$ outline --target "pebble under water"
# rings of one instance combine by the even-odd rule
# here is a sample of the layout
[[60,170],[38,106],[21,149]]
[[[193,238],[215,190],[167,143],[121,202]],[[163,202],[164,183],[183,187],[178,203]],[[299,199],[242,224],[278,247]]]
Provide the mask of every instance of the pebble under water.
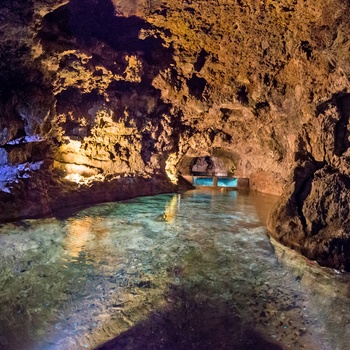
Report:
[[329,269],[324,269],[276,243],[272,246],[266,234],[265,219],[276,198],[252,193],[205,191],[196,190],[181,194],[170,194],[139,198],[124,202],[102,204],[81,211],[65,219],[28,220],[0,225],[0,349],[13,350],[138,349],[198,349],[272,350],[277,349],[342,350],[349,349],[350,339],[350,301],[348,276]]

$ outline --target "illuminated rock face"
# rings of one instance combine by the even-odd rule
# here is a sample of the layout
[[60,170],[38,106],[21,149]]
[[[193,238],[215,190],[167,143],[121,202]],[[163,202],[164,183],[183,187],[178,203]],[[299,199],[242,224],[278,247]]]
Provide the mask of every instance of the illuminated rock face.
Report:
[[344,92],[336,95],[330,100],[320,105],[314,118],[304,125],[298,141],[298,151],[296,155],[296,165],[289,180],[284,193],[269,218],[268,227],[274,238],[287,245],[299,251],[311,259],[317,260],[321,264],[343,270],[350,271],[350,226],[349,217],[350,205],[349,138],[350,95]]
[[0,157],[4,175],[0,178],[2,219],[51,214],[61,208],[162,192],[174,191],[175,187],[165,176],[166,159],[174,152],[182,125],[177,126],[178,112],[169,102],[163,100],[160,91],[152,85],[153,79],[173,62],[173,49],[164,45],[164,40],[151,30],[151,25],[139,17],[115,17],[113,4],[107,1],[93,2],[72,1],[68,2],[38,2],[25,9],[19,4],[8,2],[5,12],[12,16],[7,25],[13,30],[10,49],[3,45],[3,53],[9,57],[2,62],[5,69],[2,74],[2,121],[0,141]]
[[[21,2],[5,0],[1,12],[0,29],[2,33],[0,83],[0,163],[7,175],[0,179],[3,219],[50,213],[72,201],[73,205],[119,198],[110,194],[110,188],[126,197],[134,185],[134,196],[143,185],[154,183],[142,192],[153,193],[175,189],[164,173],[174,181],[178,171],[184,172],[194,158],[210,156],[221,158],[223,162],[234,166],[237,176],[249,177],[252,190],[282,195],[279,206],[270,217],[269,229],[275,238],[328,265],[349,269],[344,259],[338,263],[335,257],[346,255],[347,225],[348,137],[349,103],[347,94],[350,74],[349,53],[349,5],[343,1],[291,1],[219,0],[215,1],[105,0],[45,0],[29,1],[25,6]],[[17,183],[8,184],[8,180],[15,178]]]

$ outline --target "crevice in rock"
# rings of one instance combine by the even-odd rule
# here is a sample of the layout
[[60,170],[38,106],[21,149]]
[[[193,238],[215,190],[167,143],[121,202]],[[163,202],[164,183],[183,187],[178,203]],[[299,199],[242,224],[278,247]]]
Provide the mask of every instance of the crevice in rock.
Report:
[[190,7],[186,7],[185,6],[184,11],[188,12],[193,15],[194,15],[196,11],[195,10],[194,8]]
[[263,80],[264,85],[268,86],[269,88],[270,84],[270,79],[268,74],[265,74]]
[[307,229],[306,219],[303,212],[303,207],[305,199],[307,198],[311,191],[312,185],[313,175],[308,178],[303,180],[302,182],[298,184],[299,190],[294,194],[295,202],[297,207],[297,211],[304,230],[305,233]]
[[231,116],[233,112],[232,111],[231,109],[225,108],[220,108],[220,111],[222,114],[221,118],[223,122],[227,122]]
[[244,86],[239,87],[239,88],[236,94],[237,100],[243,105],[248,105],[249,101],[248,94],[248,90],[247,92],[246,86],[242,85]]
[[141,152],[141,156],[145,164],[147,164],[151,159],[152,155],[156,150],[155,143],[158,141],[152,137],[150,132],[144,132],[142,135],[142,144],[143,146]]
[[304,40],[306,41],[301,41],[300,45],[299,47],[301,51],[305,53],[308,60],[310,60],[312,56],[313,52],[313,49],[309,41]]
[[208,53],[205,49],[202,49],[199,54],[195,63],[194,62],[194,67],[195,71],[199,72],[203,67],[209,54]]
[[268,113],[270,110],[270,106],[268,101],[260,101],[262,102],[257,102],[254,109],[256,114],[258,115],[261,111],[265,111],[263,112]]
[[[19,128],[18,127],[17,132],[10,140],[7,141],[10,141],[18,139],[22,137],[23,137],[27,136],[25,131],[24,128]],[[6,145],[7,144],[3,145],[6,146]]]
[[201,100],[203,97],[203,93],[206,87],[207,83],[206,79],[199,77],[195,74],[193,74],[191,78],[187,81],[187,85],[189,89],[190,94],[195,98],[199,100]]
[[[122,160],[128,161],[126,160],[128,160],[130,156],[130,152],[128,148],[124,147],[118,143],[117,142],[114,146],[114,149],[116,156]],[[141,153],[142,155],[142,150]]]
[[350,133],[348,129],[349,120],[350,114],[350,94],[342,94],[336,97],[336,102],[339,112],[340,117],[339,121],[335,124],[334,147],[334,155],[340,156],[349,148],[350,144],[349,139]]
[[182,89],[183,83],[182,85],[182,81],[176,69],[171,69],[170,72],[170,83],[172,88],[177,92],[178,92]]

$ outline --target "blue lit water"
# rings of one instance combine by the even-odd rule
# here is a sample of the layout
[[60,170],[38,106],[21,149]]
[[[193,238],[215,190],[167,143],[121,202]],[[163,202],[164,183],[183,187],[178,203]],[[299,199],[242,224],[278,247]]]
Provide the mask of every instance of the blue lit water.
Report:
[[141,198],[119,203],[109,203],[92,207],[65,219],[28,220],[0,226],[0,349],[13,350],[48,350],[103,349],[164,349],[169,350],[196,349],[253,349],[272,349],[346,350],[350,341],[349,294],[348,279],[330,270],[321,269],[289,251],[277,246],[276,253],[267,236],[264,225],[267,214],[276,198],[264,195],[211,191],[191,191],[184,194],[172,194]]
[[218,177],[218,186],[221,187],[237,187],[238,185],[238,179],[236,178],[232,178]]
[[[233,188],[238,186],[238,179],[236,178],[218,177],[217,180],[217,186],[220,187],[231,187]],[[214,186],[214,181],[213,177],[193,177],[193,185],[196,186],[207,186],[209,187]]]
[[194,177],[193,180],[193,185],[196,186],[213,186],[214,184],[213,177]]

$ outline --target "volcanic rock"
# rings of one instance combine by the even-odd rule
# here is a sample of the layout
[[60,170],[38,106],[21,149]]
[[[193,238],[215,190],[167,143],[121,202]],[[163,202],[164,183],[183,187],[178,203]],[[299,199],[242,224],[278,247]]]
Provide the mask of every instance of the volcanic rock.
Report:
[[136,0],[32,0],[27,2],[3,0],[0,12],[0,167],[1,220],[54,213],[60,207],[119,199],[113,193],[121,191],[121,197],[134,196],[146,186],[140,195],[174,190],[179,173],[186,176],[196,158],[211,157],[240,177],[250,178],[250,189],[282,196],[267,223],[271,235],[279,241],[328,266],[349,270],[348,194],[349,190],[349,58],[349,3],[341,0],[279,1],[230,0],[184,1]]

